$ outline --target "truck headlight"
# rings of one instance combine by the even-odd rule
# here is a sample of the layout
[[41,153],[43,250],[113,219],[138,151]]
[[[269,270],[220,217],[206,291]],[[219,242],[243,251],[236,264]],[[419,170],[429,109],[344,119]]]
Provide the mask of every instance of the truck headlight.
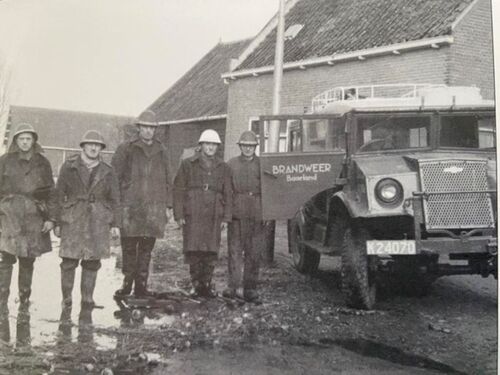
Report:
[[388,205],[396,205],[402,202],[403,196],[403,189],[400,183],[393,179],[389,178],[385,178],[378,182],[375,188],[375,194],[378,201],[383,204]]

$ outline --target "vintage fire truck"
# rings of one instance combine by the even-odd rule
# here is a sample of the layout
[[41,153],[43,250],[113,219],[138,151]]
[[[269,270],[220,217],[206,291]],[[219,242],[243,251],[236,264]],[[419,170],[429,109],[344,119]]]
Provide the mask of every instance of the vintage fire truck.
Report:
[[261,150],[262,205],[264,219],[287,219],[289,248],[296,268],[303,273],[313,273],[318,267],[321,255],[341,256],[341,287],[348,306],[370,310],[376,302],[377,290],[394,282],[408,292],[423,295],[439,276],[460,274],[497,275],[496,127],[494,102],[482,98],[478,88],[423,84],[400,84],[392,85],[337,87],[313,98],[312,113],[300,115],[260,116],[260,139],[265,139],[271,121],[280,122],[281,152],[271,153]]

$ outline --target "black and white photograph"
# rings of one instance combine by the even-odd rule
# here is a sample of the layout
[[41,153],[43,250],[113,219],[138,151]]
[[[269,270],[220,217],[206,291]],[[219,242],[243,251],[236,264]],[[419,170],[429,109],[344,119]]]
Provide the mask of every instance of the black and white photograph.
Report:
[[0,375],[90,374],[109,375],[163,375],[498,374],[498,249],[497,150],[495,88],[500,67],[500,7],[495,0],[0,0]]

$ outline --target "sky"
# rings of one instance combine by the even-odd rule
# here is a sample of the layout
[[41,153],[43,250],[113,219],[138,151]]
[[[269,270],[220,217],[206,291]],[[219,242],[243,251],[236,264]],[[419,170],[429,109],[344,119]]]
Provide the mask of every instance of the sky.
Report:
[[278,8],[279,0],[0,0],[0,62],[8,66],[11,73],[10,86],[11,104],[136,116],[164,92],[205,54],[219,42],[229,42],[254,36],[264,27]]
[[[280,0],[0,0],[0,73],[6,61],[11,73],[10,86],[11,104],[136,116],[153,102],[203,56],[220,41],[228,42],[250,37],[258,33],[276,12]],[[495,24],[496,46],[500,43],[500,26]],[[495,19],[499,19],[500,5],[493,1]],[[500,48],[495,48],[495,60],[498,68],[500,62]]]

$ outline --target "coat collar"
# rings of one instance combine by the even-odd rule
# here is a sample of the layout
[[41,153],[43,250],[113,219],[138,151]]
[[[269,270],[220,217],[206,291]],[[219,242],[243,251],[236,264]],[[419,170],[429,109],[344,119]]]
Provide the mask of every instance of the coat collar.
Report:
[[250,160],[246,159],[241,153],[238,157],[239,161],[245,163],[253,163],[258,161],[259,159],[257,155],[253,155],[255,156]]
[[[201,152],[196,152],[195,155],[192,156],[187,159],[188,160],[192,163],[199,161],[201,165]],[[223,160],[217,156],[215,156],[214,161],[214,168],[218,166],[223,163]]]
[[133,146],[140,148],[147,156],[147,150],[146,152],[147,147],[152,147],[152,149],[148,150],[151,156],[163,150],[163,145],[159,140],[154,137],[153,142],[151,146],[146,145],[140,138],[138,135],[134,135],[136,136],[132,137],[129,143],[132,147]]
[[[89,173],[88,169],[84,164],[82,160],[80,155],[76,155],[70,162],[71,164],[71,168],[76,169],[79,176],[83,185],[87,187],[86,181],[87,181],[89,177]],[[99,164],[96,168],[98,168],[94,179],[92,184],[88,190],[89,192],[96,186],[98,182],[102,180],[107,174],[111,172],[111,168],[108,164],[101,160]]]

